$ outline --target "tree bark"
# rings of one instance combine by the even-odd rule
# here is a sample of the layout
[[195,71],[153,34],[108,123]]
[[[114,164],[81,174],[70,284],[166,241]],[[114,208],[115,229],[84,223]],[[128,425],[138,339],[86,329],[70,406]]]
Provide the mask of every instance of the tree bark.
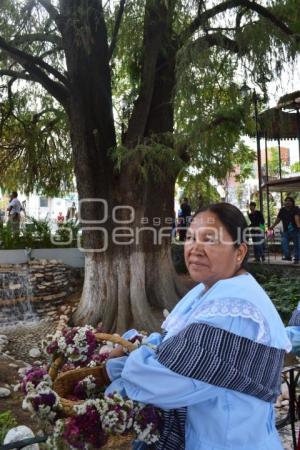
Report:
[[[174,216],[174,187],[177,174],[169,169],[168,164],[159,168],[163,176],[158,178],[157,173],[149,171],[146,179],[142,182],[140,164],[144,163],[138,158],[129,165],[124,165],[120,174],[116,174],[109,152],[116,144],[111,98],[111,87],[107,38],[100,1],[88,0],[89,8],[83,8],[83,0],[61,0],[62,14],[70,18],[61,29],[70,82],[70,93],[67,111],[69,116],[78,193],[81,201],[80,212],[81,218],[90,222],[82,222],[83,243],[86,253],[85,279],[81,302],[72,320],[77,324],[97,324],[101,321],[103,330],[122,332],[132,326],[149,331],[157,330],[163,318],[162,308],[172,309],[183,292],[171,260],[170,251],[172,220]],[[142,127],[136,126],[140,121],[137,113],[142,103],[137,101],[130,128],[127,145],[130,153],[132,143],[147,141],[154,135],[165,140],[165,133],[173,132],[173,91],[175,80],[175,49],[170,39],[166,39],[170,24],[167,19],[167,12],[162,1],[159,26],[161,36],[167,48],[159,48],[155,40],[155,50],[149,53],[152,82],[151,92],[147,90],[147,111]],[[150,46],[152,26],[156,27],[150,15],[151,28],[145,30],[145,38]],[[83,22],[80,13],[84,9],[86,26],[78,31],[75,24]],[[116,239],[115,232],[120,226],[119,234],[127,233],[126,245],[121,244],[122,236]],[[128,216],[129,206],[134,212],[132,221],[128,224],[122,223]],[[120,207],[118,218],[114,217],[115,207]],[[82,40],[87,49],[82,48],[82,41],[76,49],[78,39]],[[145,74],[141,89],[145,88]],[[148,67],[145,60],[143,66]]]

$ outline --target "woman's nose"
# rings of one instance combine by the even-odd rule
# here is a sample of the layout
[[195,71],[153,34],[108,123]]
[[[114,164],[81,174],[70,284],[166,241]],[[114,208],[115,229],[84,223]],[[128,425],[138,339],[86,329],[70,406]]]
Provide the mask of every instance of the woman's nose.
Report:
[[199,240],[194,240],[191,249],[191,253],[198,254],[203,254],[205,252],[205,248],[204,244],[201,240],[197,239]]

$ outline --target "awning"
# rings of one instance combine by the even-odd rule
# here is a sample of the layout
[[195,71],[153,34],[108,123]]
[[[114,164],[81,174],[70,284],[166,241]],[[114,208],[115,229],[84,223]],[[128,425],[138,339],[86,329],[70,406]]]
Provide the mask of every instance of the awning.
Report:
[[300,192],[300,176],[296,176],[298,177],[292,177],[278,180],[274,180],[267,182],[262,185],[262,189],[265,190],[268,188],[270,192]]
[[280,108],[293,109],[300,109],[300,91],[296,91],[285,95],[281,97],[280,98],[277,104],[277,106]]
[[297,139],[299,135],[297,112],[289,112],[283,111],[274,107],[263,112],[258,115],[258,130],[260,138],[267,138],[268,140],[287,139]]

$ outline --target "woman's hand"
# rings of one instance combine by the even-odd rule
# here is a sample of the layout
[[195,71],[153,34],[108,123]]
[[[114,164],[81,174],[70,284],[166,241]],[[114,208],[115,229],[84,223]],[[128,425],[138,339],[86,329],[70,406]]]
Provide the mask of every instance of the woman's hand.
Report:
[[125,356],[126,354],[122,346],[118,346],[112,350],[109,355],[108,359],[110,359]]

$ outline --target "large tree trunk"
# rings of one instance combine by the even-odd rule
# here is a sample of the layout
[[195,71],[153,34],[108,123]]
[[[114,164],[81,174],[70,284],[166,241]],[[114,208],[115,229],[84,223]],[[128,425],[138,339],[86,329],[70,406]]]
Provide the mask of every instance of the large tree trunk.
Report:
[[[172,309],[182,292],[170,257],[171,223],[165,221],[174,217],[174,188],[176,173],[169,171],[168,164],[159,168],[163,175],[160,179],[155,172],[149,172],[146,180],[142,181],[140,165],[144,163],[139,157],[123,167],[120,174],[116,174],[109,153],[116,143],[112,110],[110,74],[106,30],[101,3],[97,0],[60,0],[62,15],[69,19],[61,24],[61,28],[71,89],[67,110],[70,123],[77,187],[81,204],[80,208],[81,218],[90,222],[82,222],[83,244],[86,251],[85,281],[81,300],[73,319],[76,324],[88,323],[96,325],[100,322],[105,330],[121,332],[132,326],[150,331],[159,327],[163,308]],[[136,103],[126,135],[128,151],[138,142],[148,142],[153,135],[162,136],[173,131],[173,91],[175,79],[175,49],[171,41],[171,12],[164,1],[154,2],[147,0],[146,4],[144,42],[149,51],[145,51],[140,96]],[[134,217],[131,224],[120,224],[114,216],[115,207],[124,207],[118,211],[122,220],[126,220],[126,205],[134,209]],[[121,226],[128,228],[122,231],[131,235],[125,239],[128,245],[123,245],[114,238],[115,229]],[[161,238],[160,228],[169,226],[165,237]]]
[[[123,220],[128,219],[125,206],[132,206],[135,216],[130,224],[111,223],[109,228],[107,249],[103,252],[87,254],[86,259],[84,288],[79,307],[74,317],[75,322],[80,324],[89,323],[96,325],[100,322],[105,330],[121,332],[131,327],[151,331],[159,329],[163,317],[162,312],[164,308],[169,310],[173,308],[179,297],[185,293],[185,289],[182,285],[172,263],[170,252],[171,236],[173,214],[174,180],[163,180],[159,183],[150,181],[144,183],[143,188],[134,190],[128,186],[128,174],[127,177],[127,186],[122,197],[109,203],[123,207],[123,216],[116,219]],[[163,190],[165,196],[160,196]],[[143,198],[148,200],[143,204]],[[111,210],[108,215],[113,215]],[[123,192],[119,187],[118,191]]]
[[[76,323],[84,324],[89,323],[95,326],[101,324],[103,329],[113,331],[122,332],[129,328],[136,327],[137,329],[151,331],[158,330],[163,319],[163,307],[170,309],[174,306],[181,292],[177,289],[173,275],[169,254],[162,251],[156,253],[155,258],[142,251],[132,251],[118,249],[114,252],[107,252],[100,254],[91,254],[86,257],[85,278],[84,287],[80,305],[74,317]],[[154,301],[160,299],[160,308]]]

